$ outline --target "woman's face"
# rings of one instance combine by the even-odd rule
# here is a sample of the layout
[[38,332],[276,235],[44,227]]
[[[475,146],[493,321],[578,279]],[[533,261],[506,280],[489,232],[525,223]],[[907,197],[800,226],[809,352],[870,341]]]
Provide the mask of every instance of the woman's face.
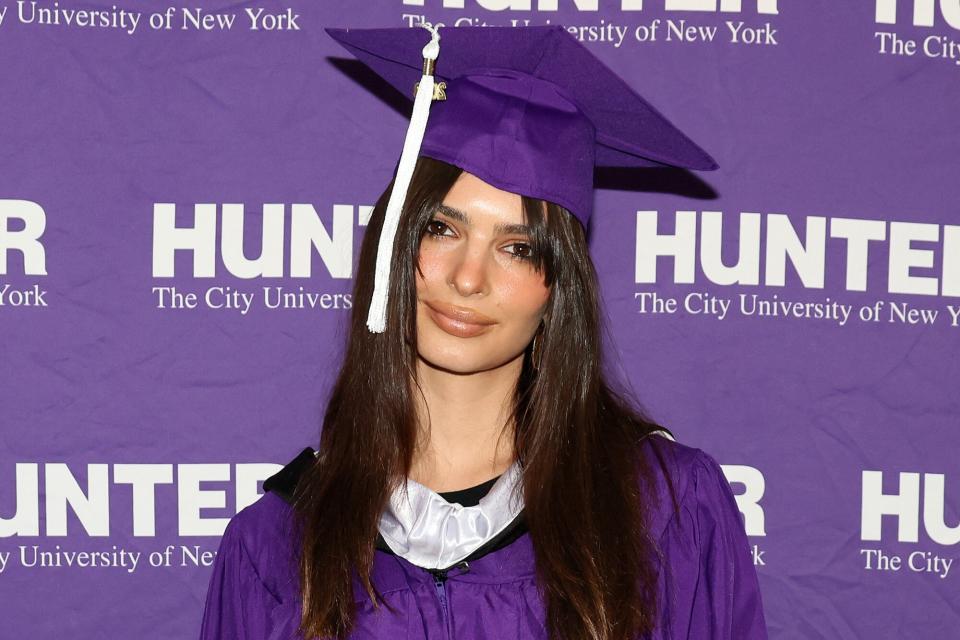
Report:
[[497,368],[521,356],[539,327],[550,293],[543,276],[534,269],[529,235],[524,232],[521,196],[494,187],[464,171],[429,222],[421,242],[419,257],[420,274],[416,273],[417,295],[417,339],[419,356],[433,366],[460,373],[468,373]]

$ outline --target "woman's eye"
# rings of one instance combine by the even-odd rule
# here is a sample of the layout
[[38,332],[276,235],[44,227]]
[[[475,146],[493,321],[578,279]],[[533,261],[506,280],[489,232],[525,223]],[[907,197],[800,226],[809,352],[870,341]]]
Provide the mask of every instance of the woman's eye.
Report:
[[508,246],[518,248],[510,252],[511,257],[520,260],[531,260],[533,257],[533,251],[531,245],[524,243],[514,243]]
[[434,219],[429,221],[427,225],[426,230],[430,235],[437,237],[441,237],[445,236],[444,230],[449,229],[448,225],[443,222],[439,220]]

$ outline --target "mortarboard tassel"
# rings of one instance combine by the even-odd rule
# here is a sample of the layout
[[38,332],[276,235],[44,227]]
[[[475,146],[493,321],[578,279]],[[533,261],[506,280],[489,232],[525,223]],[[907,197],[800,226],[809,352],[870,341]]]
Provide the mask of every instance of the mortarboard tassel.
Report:
[[443,82],[435,87],[433,72],[439,53],[439,28],[420,24],[431,32],[431,40],[422,50],[424,61],[423,74],[417,86],[411,121],[406,134],[395,181],[390,195],[379,240],[375,272],[374,288],[367,319],[367,328],[374,333],[385,332],[389,284],[389,275],[395,236],[411,179],[423,138],[432,100],[446,98],[443,94]]

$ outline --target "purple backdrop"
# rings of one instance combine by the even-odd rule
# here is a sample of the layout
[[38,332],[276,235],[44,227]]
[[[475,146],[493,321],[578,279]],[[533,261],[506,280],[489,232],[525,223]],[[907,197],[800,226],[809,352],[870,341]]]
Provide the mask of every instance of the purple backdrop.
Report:
[[71,2],[0,3],[0,609],[10,638],[194,638],[214,555],[225,521],[260,492],[259,482],[315,439],[350,307],[351,268],[373,203],[395,167],[406,125],[404,100],[354,66],[329,61],[348,57],[321,29],[325,26],[396,26],[430,22],[564,24],[718,159],[718,173],[603,173],[591,237],[621,369],[646,407],[682,441],[707,450],[721,462],[739,500],[759,573],[772,638],[954,638],[960,618],[960,470],[958,466],[960,399],[960,250],[957,105],[960,100],[960,0],[804,0],[409,0],[233,3]]

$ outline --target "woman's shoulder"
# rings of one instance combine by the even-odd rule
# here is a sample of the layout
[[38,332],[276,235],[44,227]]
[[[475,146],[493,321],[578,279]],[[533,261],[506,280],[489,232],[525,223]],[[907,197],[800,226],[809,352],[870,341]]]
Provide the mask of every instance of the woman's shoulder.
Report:
[[[653,485],[651,493],[654,497],[655,507],[652,514],[651,531],[659,536],[674,519],[682,517],[682,513],[708,506],[700,503],[707,501],[725,501],[725,493],[733,497],[719,464],[713,456],[702,449],[679,441],[666,430],[656,430],[643,437],[641,450],[651,471]],[[714,506],[723,507],[728,505],[720,504]]]
[[224,536],[231,535],[239,539],[248,548],[256,548],[266,544],[270,544],[289,533],[293,524],[293,508],[289,502],[274,492],[267,491],[254,502],[240,510],[230,519],[224,532]]
[[315,460],[315,451],[307,446],[296,457],[263,482],[264,492],[256,501],[240,510],[228,523],[225,535],[229,532],[238,537],[250,548],[262,548],[266,546],[275,546],[279,540],[289,540],[295,524],[294,511],[292,504],[294,491],[301,477]]
[[666,473],[660,474],[656,481],[662,482],[667,475],[676,483],[676,508],[663,490],[658,490],[656,521],[651,531],[656,537],[666,571],[663,588],[669,592],[667,614],[670,637],[685,638],[715,637],[766,640],[767,634],[758,577],[753,562],[751,549],[735,497],[721,467],[713,456],[701,449],[651,434],[644,450],[651,455],[659,454],[665,462]]
[[255,575],[275,594],[285,591],[291,583],[297,550],[297,526],[292,501],[293,490],[308,461],[306,453],[313,457],[312,449],[306,449],[300,455],[264,482],[264,492],[257,500],[241,509],[228,521],[221,540],[218,555],[225,554],[224,562],[249,566]]
[[269,632],[280,633],[272,627],[277,620],[290,621],[295,619],[293,613],[273,616],[278,607],[297,607],[297,568],[295,539],[292,535],[294,519],[292,506],[276,492],[267,491],[253,503],[244,507],[229,520],[221,537],[209,584],[201,629],[201,638],[208,639],[267,637]]

